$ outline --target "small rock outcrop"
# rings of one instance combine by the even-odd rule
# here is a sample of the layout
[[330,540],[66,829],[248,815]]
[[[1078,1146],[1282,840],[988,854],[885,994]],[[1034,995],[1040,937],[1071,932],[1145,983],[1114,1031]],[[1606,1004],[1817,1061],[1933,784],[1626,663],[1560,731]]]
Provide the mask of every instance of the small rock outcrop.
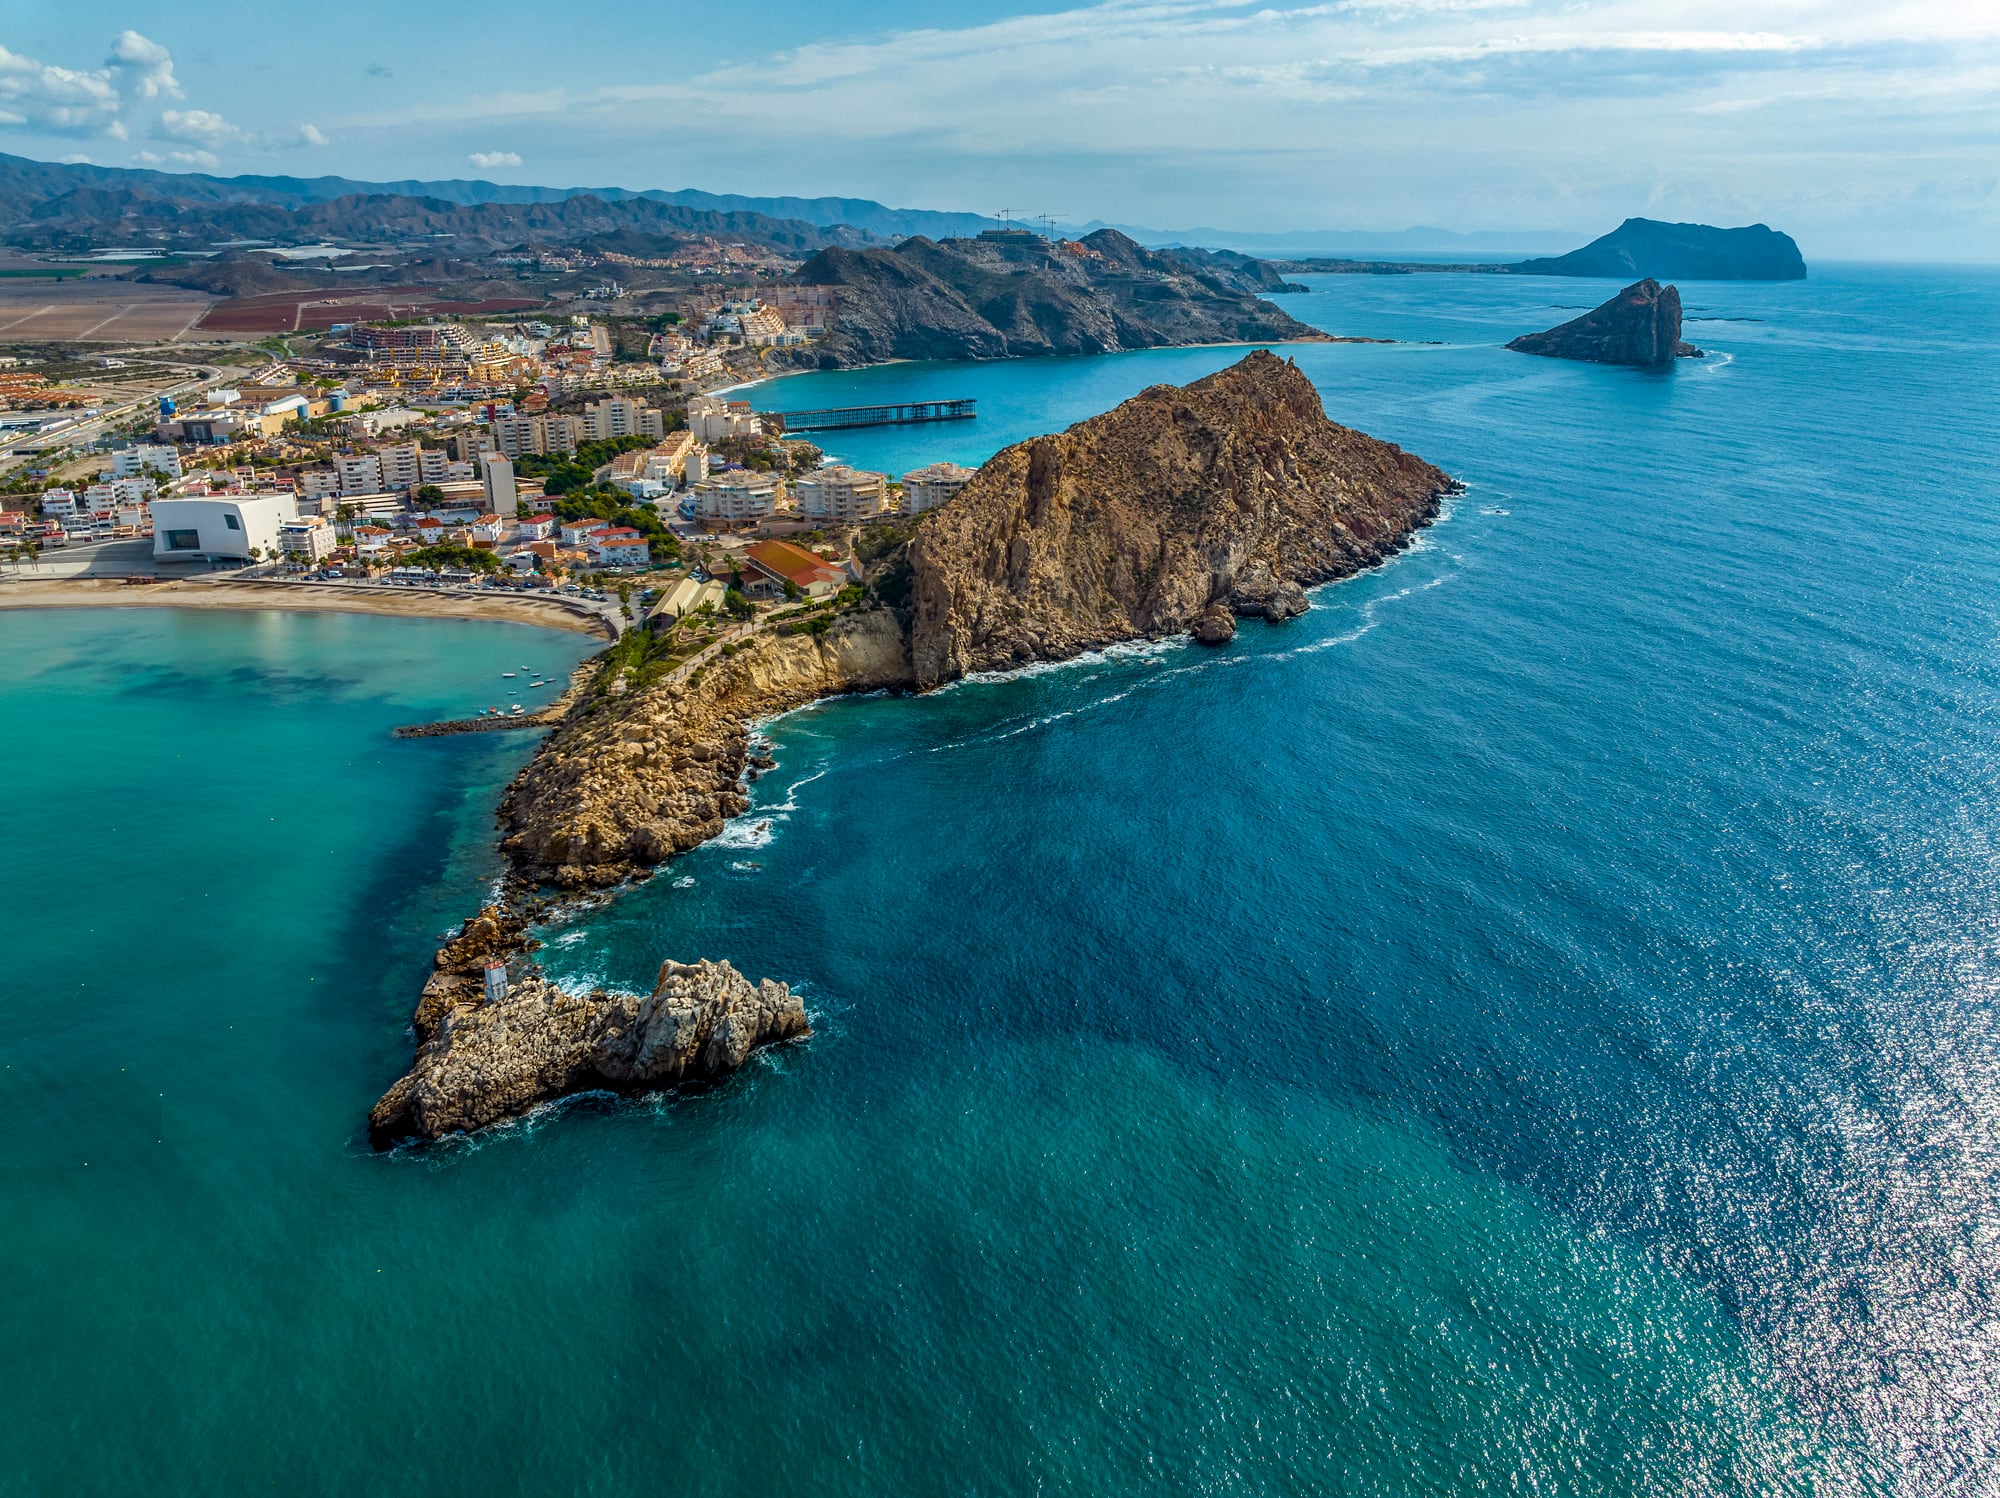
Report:
[[1541,356],[1622,365],[1665,365],[1680,357],[1704,357],[1702,350],[1680,340],[1682,310],[1678,289],[1647,278],[1623,289],[1619,294],[1588,313],[1552,329],[1516,338],[1507,345],[1508,350]]
[[1071,656],[1121,640],[1188,633],[1213,605],[1277,622],[1306,610],[1304,587],[1349,575],[1390,557],[1438,513],[1441,497],[1456,487],[1447,474],[1402,449],[1328,421],[1315,386],[1294,366],[1261,349],[1224,371],[1184,387],[1157,386],[1065,432],[1016,444],[992,458],[954,500],[927,516],[910,548],[911,658],[919,690],[976,672]]
[[524,1113],[542,1101],[589,1090],[635,1092],[718,1078],[736,1070],[757,1047],[808,1035],[811,1030],[801,1003],[786,985],[768,980],[754,986],[727,962],[664,963],[651,994],[570,994],[543,979],[531,966],[499,998],[488,998],[482,980],[444,965],[474,947],[486,952],[511,918],[488,908],[439,957],[439,978],[470,979],[433,1004],[430,986],[416,1023],[421,1043],[409,1072],[389,1089],[370,1114],[369,1133],[378,1146],[468,1132]]
[[1228,607],[1220,603],[1209,605],[1197,618],[1190,631],[1193,638],[1199,645],[1218,646],[1229,643],[1234,638],[1236,631],[1235,617]]

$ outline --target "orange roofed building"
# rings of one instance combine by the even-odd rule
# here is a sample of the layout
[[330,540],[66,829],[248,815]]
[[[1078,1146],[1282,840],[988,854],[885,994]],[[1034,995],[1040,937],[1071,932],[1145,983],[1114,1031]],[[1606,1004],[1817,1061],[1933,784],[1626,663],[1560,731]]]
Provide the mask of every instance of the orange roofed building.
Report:
[[753,596],[778,596],[784,594],[786,583],[791,583],[807,598],[824,598],[837,592],[848,582],[848,573],[842,568],[799,545],[779,540],[765,540],[749,546],[745,554],[745,579],[748,590]]

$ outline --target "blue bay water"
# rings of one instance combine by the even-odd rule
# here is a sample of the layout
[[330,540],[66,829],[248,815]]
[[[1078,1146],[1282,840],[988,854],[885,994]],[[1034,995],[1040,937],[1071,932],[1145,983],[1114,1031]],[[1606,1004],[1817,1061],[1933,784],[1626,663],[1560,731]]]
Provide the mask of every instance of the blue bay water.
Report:
[[[391,724],[459,709],[512,664],[559,669],[586,641],[500,626],[366,619],[0,613],[0,746],[12,807],[0,868],[16,971],[0,1010],[0,1330],[11,1419],[0,1423],[0,1491],[775,1491],[1937,1493],[1977,1488],[2000,1441],[2000,1029],[1993,1010],[2000,897],[2000,563],[1995,560],[2000,278],[1981,272],[1837,266],[1802,284],[1683,287],[1706,361],[1657,374],[1526,359],[1498,345],[1602,299],[1609,284],[1456,276],[1322,278],[1285,306],[1331,331],[1406,343],[1290,347],[1335,417],[1437,460],[1470,486],[1412,552],[1219,652],[1155,645],[933,694],[824,704],[772,724],[781,763],[728,834],[612,904],[547,932],[550,967],[571,978],[640,986],[664,956],[715,955],[803,987],[818,1034],[700,1097],[574,1104],[468,1144],[380,1159],[359,1138],[364,1109],[407,1059],[403,1025],[435,937],[491,877],[490,808],[526,743],[387,740]],[[875,466],[966,460],[1239,356],[1216,349],[794,377],[757,393],[760,407],[975,394],[978,422],[844,435],[832,450]]]

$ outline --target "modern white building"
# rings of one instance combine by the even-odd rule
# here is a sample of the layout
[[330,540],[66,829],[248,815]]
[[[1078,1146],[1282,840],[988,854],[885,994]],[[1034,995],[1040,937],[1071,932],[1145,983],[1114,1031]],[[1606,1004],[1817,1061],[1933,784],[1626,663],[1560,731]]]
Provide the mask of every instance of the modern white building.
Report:
[[261,555],[274,555],[280,548],[281,527],[293,515],[290,495],[241,495],[156,500],[152,506],[155,559],[169,561],[249,560],[253,547]]
[[730,470],[698,481],[692,489],[695,512],[701,519],[729,524],[737,524],[769,518],[776,513],[782,488],[779,480],[772,474],[745,470]]
[[182,468],[179,455],[174,447],[162,444],[147,444],[122,448],[113,453],[113,464],[109,475],[113,480],[140,477],[150,472],[172,480],[182,477]]
[[866,521],[882,515],[888,508],[887,477],[881,473],[855,469],[846,465],[833,465],[818,470],[797,481],[795,488],[801,518],[815,521],[838,522]]
[[309,561],[317,561],[332,553],[337,543],[334,528],[321,517],[316,515],[293,518],[280,524],[279,546],[287,556],[301,557]]
[[913,514],[932,509],[954,497],[975,474],[976,470],[948,462],[939,462],[905,472],[903,479],[902,513]]

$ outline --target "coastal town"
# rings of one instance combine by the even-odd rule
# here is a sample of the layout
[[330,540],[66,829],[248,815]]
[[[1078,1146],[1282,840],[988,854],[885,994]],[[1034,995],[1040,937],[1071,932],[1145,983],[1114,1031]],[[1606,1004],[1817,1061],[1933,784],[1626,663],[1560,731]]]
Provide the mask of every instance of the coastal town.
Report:
[[121,420],[81,430],[94,412],[30,369],[0,372],[15,468],[0,488],[0,577],[33,578],[91,556],[90,576],[130,581],[219,576],[290,581],[618,593],[626,620],[645,607],[674,614],[834,596],[860,576],[844,537],[858,527],[898,525],[952,498],[974,470],[944,461],[894,475],[827,460],[819,446],[733,394],[762,349],[820,337],[834,305],[825,294],[770,299],[731,292],[634,344],[630,329],[577,313],[564,320],[435,317],[334,326],[302,350],[222,370]]

